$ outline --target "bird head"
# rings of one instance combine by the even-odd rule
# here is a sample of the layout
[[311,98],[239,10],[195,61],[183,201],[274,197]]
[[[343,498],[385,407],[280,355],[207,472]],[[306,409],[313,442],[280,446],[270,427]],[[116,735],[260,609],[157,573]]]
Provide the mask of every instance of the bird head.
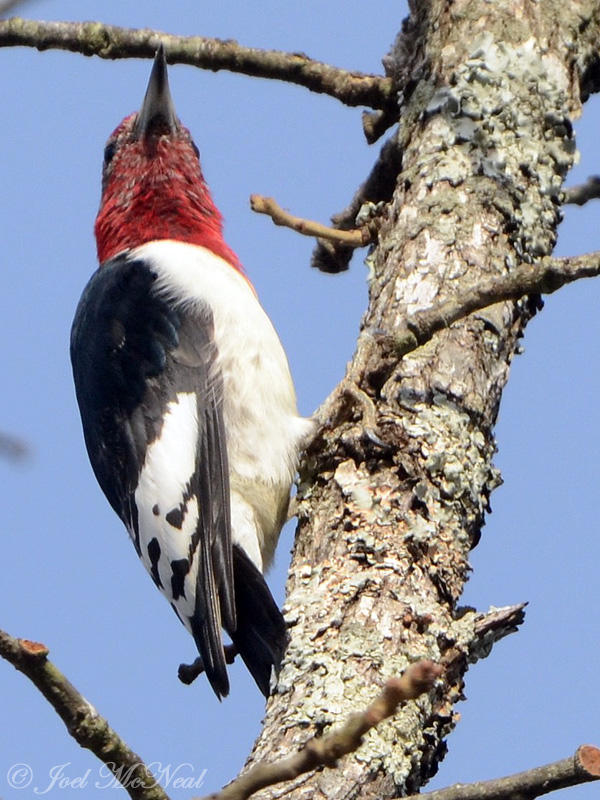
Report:
[[145,96],[139,112],[127,116],[110,136],[105,147],[102,177],[102,198],[95,225],[98,258],[101,264],[121,252],[155,240],[172,239],[203,246],[226,260],[237,269],[242,269],[236,256],[223,240],[221,215],[214,203],[202,173],[198,150],[189,132],[177,118],[169,87],[165,54],[162,43],[156,54]]

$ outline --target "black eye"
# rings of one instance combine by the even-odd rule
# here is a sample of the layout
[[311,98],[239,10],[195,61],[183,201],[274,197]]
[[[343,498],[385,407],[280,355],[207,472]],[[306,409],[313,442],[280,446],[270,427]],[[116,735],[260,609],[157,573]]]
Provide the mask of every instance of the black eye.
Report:
[[116,142],[109,142],[106,146],[104,152],[104,165],[107,166],[111,161],[116,151]]
[[199,159],[199,150],[194,141],[192,139],[191,144],[197,158]]

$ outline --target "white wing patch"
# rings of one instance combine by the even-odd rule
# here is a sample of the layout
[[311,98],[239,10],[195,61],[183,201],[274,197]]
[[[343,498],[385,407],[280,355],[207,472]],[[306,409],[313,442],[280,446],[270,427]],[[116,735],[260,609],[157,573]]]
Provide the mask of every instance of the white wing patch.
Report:
[[[160,435],[148,448],[134,497],[138,512],[138,526],[142,561],[167,598],[172,601],[183,622],[187,625],[187,617],[193,615],[195,603],[195,585],[197,570],[197,559],[190,565],[190,544],[198,526],[199,512],[197,498],[190,495],[190,483],[196,467],[198,433],[197,400],[193,392],[177,393],[176,399],[167,404]],[[176,571],[171,563],[188,559],[188,565],[179,566],[182,590],[174,593],[173,582]]]

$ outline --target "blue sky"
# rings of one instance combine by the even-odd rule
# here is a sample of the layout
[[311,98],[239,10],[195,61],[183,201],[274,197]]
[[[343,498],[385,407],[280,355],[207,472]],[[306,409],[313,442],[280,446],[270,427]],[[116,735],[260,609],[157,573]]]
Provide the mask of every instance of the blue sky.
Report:
[[[20,464],[0,460],[2,514],[0,628],[47,644],[60,668],[143,758],[164,767],[188,764],[179,774],[205,780],[197,794],[215,790],[238,771],[258,730],[264,701],[243,668],[234,666],[231,696],[219,705],[205,680],[186,688],[175,678],[178,663],[194,657],[194,645],[138,562],[127,535],[95,483],[85,455],[68,362],[69,327],[82,288],[95,267],[93,224],[99,199],[103,143],[122,117],[139,107],[149,73],[149,61],[103,61],[55,51],[0,49],[3,95],[0,215],[2,230],[0,339],[5,357],[0,427],[26,440],[32,453]],[[527,331],[524,354],[515,359],[500,412],[497,462],[506,483],[492,497],[493,510],[472,558],[474,570],[463,600],[480,609],[529,600],[526,625],[468,673],[461,723],[448,741],[450,754],[429,788],[502,775],[566,756],[581,742],[599,743],[597,678],[599,661],[597,477],[600,318],[597,312],[600,284],[586,281],[553,295]],[[303,413],[311,414],[340,378],[352,352],[366,297],[366,271],[359,253],[348,273],[328,277],[309,268],[312,243],[249,211],[248,196],[254,192],[271,195],[295,213],[324,221],[345,206],[378,152],[363,142],[359,111],[294,86],[177,66],[169,72],[177,111],[199,145],[206,178],[225,217],[227,240],[240,256],[287,349]],[[363,1],[237,3],[70,0],[40,0],[23,5],[23,14],[47,19],[98,20],[132,27],[154,27],[168,32],[234,38],[247,45],[298,51],[343,67],[376,72],[405,14],[405,3],[381,0],[366,21]],[[4,662],[0,666],[0,796],[6,800],[46,791],[53,767],[69,778],[88,775],[87,797],[102,778],[97,760],[70,740],[60,720],[27,681]],[[567,209],[557,253],[576,254],[600,248],[597,201],[582,209]],[[600,171],[597,150],[598,104],[592,101],[577,129],[581,161],[570,182]],[[286,529],[270,581],[280,600],[293,531]],[[34,779],[26,791],[10,787],[6,774],[15,762],[31,765]],[[574,800],[596,797],[597,789],[590,785],[567,791]],[[55,787],[46,794],[69,797],[75,789]],[[168,787],[173,798],[188,798],[192,792]]]

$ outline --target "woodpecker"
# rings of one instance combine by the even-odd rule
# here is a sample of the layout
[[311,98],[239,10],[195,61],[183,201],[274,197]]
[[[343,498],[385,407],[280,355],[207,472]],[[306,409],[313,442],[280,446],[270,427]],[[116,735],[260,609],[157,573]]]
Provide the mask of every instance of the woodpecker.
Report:
[[87,452],[98,483],[127,530],[144,565],[196,642],[201,664],[219,700],[229,693],[223,628],[265,696],[269,694],[272,669],[277,669],[286,643],[285,623],[263,577],[287,514],[290,489],[297,466],[299,450],[313,424],[298,415],[294,388],[284,350],[235,254],[223,240],[222,221],[203,176],[197,146],[176,115],[169,87],[165,54],[161,45],[156,55],[141,110],[125,118],[109,138],[104,153],[101,202],[95,226],[99,266],[82,293],[71,331],[71,361]]

